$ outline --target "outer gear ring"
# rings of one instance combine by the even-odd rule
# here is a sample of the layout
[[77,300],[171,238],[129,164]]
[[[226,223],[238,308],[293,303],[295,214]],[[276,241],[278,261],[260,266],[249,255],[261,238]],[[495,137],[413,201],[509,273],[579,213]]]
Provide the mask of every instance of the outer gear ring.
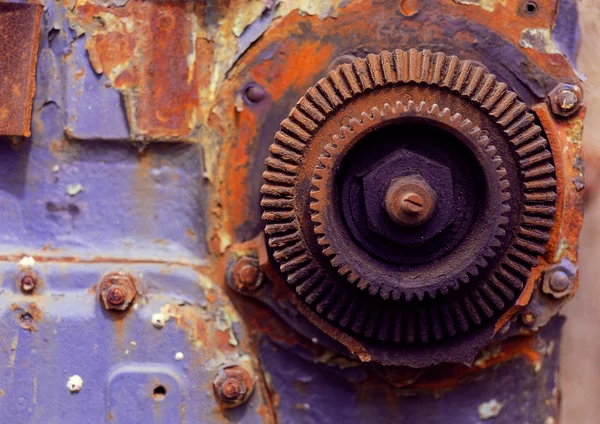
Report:
[[[271,155],[266,161],[267,170],[263,175],[266,181],[261,190],[268,243],[288,282],[311,308],[333,324],[369,339],[399,343],[429,342],[456,335],[483,324],[491,324],[491,318],[513,305],[537,261],[536,257],[544,252],[555,211],[556,187],[552,157],[534,117],[507,87],[481,68],[442,53],[397,50],[369,56],[338,68],[307,91],[281,126],[270,149]],[[497,138],[502,139],[502,149],[513,157],[519,173],[512,176],[519,184],[521,195],[516,204],[520,217],[516,230],[507,236],[508,241],[501,248],[503,256],[493,264],[493,269],[477,278],[471,290],[448,294],[442,293],[445,300],[440,304],[438,299],[414,303],[392,297],[385,300],[363,293],[345,283],[340,284],[324,263],[326,256],[315,248],[312,222],[306,214],[309,204],[310,183],[318,155],[330,138],[334,124],[347,109],[351,109],[364,99],[367,103],[386,90],[398,99],[404,86],[414,90],[428,90],[451,103],[467,102],[494,124]]]

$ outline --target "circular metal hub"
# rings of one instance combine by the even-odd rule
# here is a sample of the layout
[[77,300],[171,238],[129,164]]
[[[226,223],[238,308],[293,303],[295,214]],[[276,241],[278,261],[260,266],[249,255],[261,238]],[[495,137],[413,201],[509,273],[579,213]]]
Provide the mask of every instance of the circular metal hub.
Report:
[[305,94],[282,125],[270,150],[262,193],[268,243],[287,280],[301,298],[320,317],[343,332],[378,345],[389,359],[389,347],[424,346],[478,334],[480,345],[490,339],[497,317],[513,306],[548,239],[556,198],[553,159],[534,117],[507,86],[481,68],[442,53],[397,50],[356,60],[332,71]]

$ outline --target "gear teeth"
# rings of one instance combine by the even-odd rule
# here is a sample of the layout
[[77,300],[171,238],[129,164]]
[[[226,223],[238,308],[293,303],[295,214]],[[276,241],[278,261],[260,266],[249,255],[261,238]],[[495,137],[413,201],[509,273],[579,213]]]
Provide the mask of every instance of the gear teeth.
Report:
[[403,334],[404,320],[402,314],[402,312],[398,311],[393,311],[392,313],[394,316],[393,324],[392,337],[393,342],[398,343],[403,340]]
[[348,327],[349,324],[358,308],[358,304],[356,301],[352,301],[344,312],[342,317],[339,323],[344,328]]
[[494,313],[493,309],[491,308],[481,294],[481,291],[478,287],[476,290],[471,293],[471,295],[475,303],[483,313],[488,319],[492,317]]
[[428,112],[429,114],[434,115],[441,116],[442,112],[442,111],[437,103],[434,103],[430,108]]
[[345,293],[343,293],[333,306],[327,315],[327,319],[331,321],[337,321],[341,314],[345,311],[348,304],[348,295]]
[[[522,290],[549,239],[557,202],[555,170],[551,153],[534,116],[508,87],[482,68],[444,53],[413,50],[385,52],[339,66],[307,91],[292,110],[269,148],[261,200],[267,242],[289,283],[312,309],[332,322],[361,336],[391,343],[428,343],[450,337],[482,324],[511,305]],[[489,245],[480,252],[480,257],[451,284],[439,290],[404,290],[379,285],[368,276],[359,276],[352,264],[345,264],[328,239],[327,223],[323,213],[328,206],[325,190],[338,156],[351,147],[349,143],[366,127],[403,114],[410,116],[428,114],[431,119],[443,120],[471,137],[489,155],[490,163],[496,170],[501,204]],[[318,157],[308,198],[315,238],[322,251],[310,253],[295,207],[300,172],[305,172],[307,151],[313,147],[312,141],[325,122],[349,101],[366,91],[404,83],[435,86],[468,100],[488,114],[508,141],[507,146],[514,151],[522,182],[523,204],[520,224],[513,235],[510,246],[501,252],[507,232],[504,228],[509,220],[511,192],[506,170],[496,148],[497,141],[467,119],[440,104],[410,101],[383,104],[347,121],[326,145]],[[375,310],[348,293],[329,271],[324,271],[313,254],[325,256],[341,276],[368,298],[377,298],[383,307]],[[498,255],[503,255],[494,268],[487,272],[486,268]],[[434,301],[434,305],[419,309],[414,304]],[[478,284],[471,284],[475,276]]]
[[472,301],[467,295],[464,299],[464,303],[465,309],[472,322],[476,325],[477,325],[481,324],[482,320],[480,315]]
[[361,305],[358,310],[355,316],[351,326],[352,331],[357,334],[361,334],[361,330],[365,327],[367,323],[368,311],[367,306]]
[[334,284],[328,284],[327,291],[322,297],[322,298],[316,306],[316,311],[320,314],[325,314],[338,296],[341,290],[340,287]]
[[454,336],[457,332],[455,324],[451,313],[447,304],[443,304],[441,308],[441,315],[444,326],[447,333],[450,337]]
[[452,303],[452,306],[454,310],[454,316],[456,317],[456,321],[458,325],[458,327],[462,332],[466,332],[469,328],[469,324],[467,318],[458,301],[454,300]]
[[391,310],[387,309],[383,311],[381,319],[379,326],[377,337],[380,341],[387,341],[390,335],[391,319]]
[[503,283],[494,275],[492,275],[489,280],[489,284],[493,286],[499,293],[501,293],[504,298],[508,300],[512,300],[515,296],[513,292],[508,286]]
[[429,327],[427,309],[421,309],[419,312],[419,318],[418,322],[420,341],[423,343],[428,343],[429,339]]
[[477,91],[473,94],[472,99],[476,104],[481,104],[495,86],[496,82],[496,76],[491,74],[486,74],[483,78],[483,82]]
[[433,335],[434,339],[437,341],[441,340],[443,337],[443,332],[438,310],[434,308],[430,310],[430,316]]

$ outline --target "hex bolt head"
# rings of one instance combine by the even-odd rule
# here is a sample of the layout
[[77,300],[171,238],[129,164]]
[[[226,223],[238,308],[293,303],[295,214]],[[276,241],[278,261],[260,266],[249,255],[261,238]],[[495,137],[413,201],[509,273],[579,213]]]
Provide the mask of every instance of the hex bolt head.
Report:
[[575,270],[570,263],[564,260],[559,264],[554,266],[547,271],[544,275],[542,283],[542,291],[546,294],[550,295],[558,299],[569,295],[573,290]]
[[252,104],[256,104],[261,102],[265,100],[267,96],[267,94],[263,87],[254,83],[250,83],[244,90],[244,96],[247,102]]
[[554,88],[550,93],[548,97],[552,112],[556,115],[567,117],[576,113],[579,109],[582,103],[582,92],[580,87],[576,85],[563,83]]
[[388,214],[397,224],[405,226],[416,226],[424,224],[431,216],[435,209],[436,199],[436,195],[432,188],[425,181],[409,177],[402,177],[393,181],[386,194],[385,201],[385,207]]
[[113,310],[118,310],[122,311],[127,309],[137,296],[137,281],[131,274],[123,272],[113,272],[104,276],[99,285],[98,291],[100,299],[106,309]]
[[263,279],[263,274],[259,267],[258,261],[256,258],[248,256],[240,257],[233,267],[230,272],[229,285],[238,292],[246,293],[256,291],[261,286]]
[[234,365],[220,368],[213,382],[213,386],[216,398],[219,400],[224,408],[231,408],[239,405],[247,401],[252,392],[254,384],[254,380],[249,371],[240,366]]
[[31,271],[24,271],[19,274],[18,279],[18,285],[23,292],[29,294],[33,292],[36,288],[38,286],[39,278],[35,272]]

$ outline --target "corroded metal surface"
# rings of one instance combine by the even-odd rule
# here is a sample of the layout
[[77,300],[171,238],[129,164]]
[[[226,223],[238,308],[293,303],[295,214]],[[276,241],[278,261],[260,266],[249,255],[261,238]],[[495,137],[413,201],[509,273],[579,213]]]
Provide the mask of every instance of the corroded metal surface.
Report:
[[[474,422],[494,408],[493,399],[505,406],[496,419],[510,422],[555,415],[551,384],[540,387],[541,375],[554,376],[555,361],[538,362],[536,326],[524,324],[517,307],[510,309],[495,329],[505,345],[470,368],[460,366],[419,371],[430,379],[417,379],[414,370],[385,368],[358,380],[350,372],[373,367],[359,361],[370,357],[359,342],[352,346],[355,355],[311,324],[298,310],[304,307],[277,276],[262,238],[259,199],[264,159],[282,120],[304,93],[338,63],[386,50],[414,47],[453,54],[480,64],[514,89],[543,126],[553,154],[559,198],[555,225],[546,251],[515,306],[532,305],[543,323],[573,294],[559,299],[543,294],[540,283],[545,270],[566,258],[577,265],[577,235],[581,221],[581,129],[585,106],[567,119],[555,117],[545,99],[557,84],[579,84],[568,62],[573,53],[569,22],[557,0],[538,1],[536,13],[525,13],[522,1],[306,1],[154,2],[133,0],[46,2],[41,38],[31,145],[0,144],[0,200],[5,219],[0,220],[2,276],[0,411],[20,421],[142,422],[286,422],[314,413],[320,422],[338,422],[340,405],[317,406],[316,399],[353,399],[357,405],[381,405],[384,392],[390,409],[368,408],[370,417],[388,417],[393,413],[412,414],[410,399],[396,396],[395,386],[437,392],[459,388],[466,377],[487,382],[485,394],[473,405],[465,395],[462,411]],[[248,401],[234,408],[224,408],[214,394],[213,382],[221,369],[232,364],[249,366],[257,380]],[[125,270],[137,278],[140,292],[136,302],[123,312],[107,311],[99,300],[97,283],[106,272]],[[239,284],[226,285],[228,273],[243,256],[258,260],[261,284],[238,295]],[[304,373],[289,375],[307,361],[333,371],[347,370],[323,397],[322,385],[334,378],[307,386]],[[18,291],[16,263],[26,254],[35,257],[39,283],[31,294]],[[495,397],[495,387],[511,387],[513,394],[539,388],[539,399],[527,411],[509,407],[512,398]],[[453,396],[428,399],[427,410],[451,408]],[[253,281],[254,270],[238,274],[238,282]],[[502,379],[508,375],[527,375],[527,379]],[[360,414],[351,414],[346,421],[358,421]],[[393,388],[380,392],[383,382]]]
[[42,6],[33,4],[0,3],[0,66],[0,136],[22,136],[29,137],[31,133],[30,128],[33,97],[35,90],[35,77]]
[[[312,309],[343,332],[362,339],[373,360],[396,365],[422,366],[441,361],[469,361],[492,338],[495,322],[514,305],[549,237],[557,197],[552,156],[541,128],[516,94],[483,69],[442,53],[395,50],[358,59],[329,73],[305,94],[283,122],[270,151],[261,192],[268,243],[289,284]],[[424,176],[444,203],[429,223],[410,230],[389,223],[382,232],[371,234],[371,221],[383,214],[384,192],[392,180],[410,172]],[[437,343],[449,337],[459,341],[430,349],[404,349],[397,345]],[[441,234],[440,221],[451,227]],[[346,182],[361,179],[352,187]],[[333,268],[322,265],[329,259]],[[475,166],[466,159],[474,156]],[[431,135],[432,127],[441,130]],[[311,210],[310,222],[305,211]]]

